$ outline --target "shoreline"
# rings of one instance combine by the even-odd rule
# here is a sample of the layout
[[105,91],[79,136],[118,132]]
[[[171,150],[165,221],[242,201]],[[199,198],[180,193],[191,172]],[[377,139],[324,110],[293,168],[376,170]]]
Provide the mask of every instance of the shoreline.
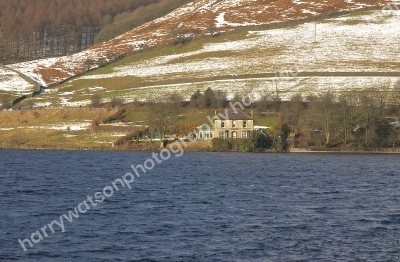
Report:
[[[135,152],[156,152],[162,150],[157,144],[144,146],[128,147],[94,148],[96,147],[90,148],[66,147],[36,147],[32,146],[24,147],[0,147],[0,151],[3,150],[15,150],[38,151],[83,151],[124,152],[128,151]],[[304,153],[336,154],[400,154],[400,148],[383,148],[375,150],[328,150],[321,148],[290,148],[290,151],[286,153],[282,152],[278,152],[271,150],[267,150],[263,152],[248,152],[251,153],[280,153],[284,154],[291,153],[299,154]],[[188,144],[184,151],[187,152],[197,152],[220,153],[247,153],[240,151],[212,151],[208,145],[204,146],[204,143],[199,144],[195,141],[194,144]]]
[[400,154],[400,148],[383,148],[376,150],[324,150],[323,148],[319,149],[315,148],[316,149],[306,148],[290,148],[290,153],[322,153],[343,154],[352,154],[350,153],[359,154]]

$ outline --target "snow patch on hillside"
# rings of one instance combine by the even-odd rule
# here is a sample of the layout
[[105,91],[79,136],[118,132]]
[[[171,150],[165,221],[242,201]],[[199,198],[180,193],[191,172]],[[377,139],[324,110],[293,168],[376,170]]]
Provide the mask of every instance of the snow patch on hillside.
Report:
[[[312,23],[302,24],[293,28],[258,31],[249,31],[247,39],[227,42],[206,44],[200,49],[196,51],[163,56],[114,68],[113,73],[84,76],[79,79],[94,79],[133,76],[138,77],[151,77],[161,79],[172,76],[177,78],[181,75],[191,73],[201,77],[209,77],[221,74],[238,75],[271,72],[278,72],[284,70],[312,72],[317,71],[337,72],[341,71],[354,72],[358,71],[367,72],[394,72],[399,70],[400,64],[400,30],[400,11],[387,11],[383,22],[381,11],[375,11],[363,16],[348,16],[326,20],[316,25]],[[195,55],[222,51],[229,51],[238,52],[238,56],[210,57],[201,60],[195,59],[191,60],[190,57]],[[272,49],[279,50],[274,54],[263,56],[240,56],[252,49],[263,51],[267,54]],[[173,63],[178,58],[179,62]],[[186,58],[183,62],[181,58]]]
[[215,26],[218,28],[219,28],[227,26],[235,27],[252,26],[260,25],[263,23],[251,23],[247,22],[237,23],[229,22],[225,20],[225,12],[221,12],[216,18],[216,22]]
[[25,80],[17,74],[17,73],[7,69],[0,67],[0,91],[13,92],[19,94],[17,95],[23,94],[23,95],[27,94],[31,94],[34,90],[34,86],[30,83]]
[[37,82],[44,83],[46,83],[43,78],[41,74],[40,74],[35,70],[38,68],[47,68],[53,65],[59,59],[57,58],[46,58],[48,59],[43,59],[25,62],[17,64],[9,65],[9,66],[15,70],[17,70],[23,74],[28,76],[33,79]]
[[198,90],[203,91],[209,88],[225,92],[229,100],[237,94],[243,97],[250,95],[257,100],[265,95],[278,94],[281,99],[288,100],[295,94],[300,93],[304,95],[319,94],[328,90],[332,91],[355,90],[367,87],[377,87],[383,90],[391,90],[400,79],[396,77],[282,77],[278,78],[260,78],[238,79],[233,79],[176,84],[172,85],[159,85],[139,88],[132,90],[126,90],[126,96],[123,97],[127,101],[147,101],[141,93],[149,93],[149,88],[159,95],[167,95],[176,92],[184,95],[184,99],[189,99],[192,94]]
[[[88,129],[90,125],[88,123],[82,122],[72,122],[70,123],[54,124],[38,126],[30,126],[26,128],[33,129],[47,129],[51,130],[70,131],[79,131],[86,130]],[[24,127],[19,127],[22,128]]]
[[[17,70],[34,79],[47,85],[59,82],[92,69],[121,55],[147,48],[157,47],[174,41],[174,36],[170,34],[182,23],[187,25],[185,29],[198,37],[209,33],[210,29],[216,25],[219,31],[228,31],[245,26],[279,23],[307,18],[315,15],[346,10],[355,10],[360,8],[359,4],[352,2],[317,0],[311,1],[285,0],[271,1],[249,0],[196,0],[173,11],[165,16],[142,25],[122,35],[111,40],[97,45],[80,53],[65,57],[45,59],[11,65],[13,69]],[[380,0],[373,0],[369,6],[378,6],[384,3]]]

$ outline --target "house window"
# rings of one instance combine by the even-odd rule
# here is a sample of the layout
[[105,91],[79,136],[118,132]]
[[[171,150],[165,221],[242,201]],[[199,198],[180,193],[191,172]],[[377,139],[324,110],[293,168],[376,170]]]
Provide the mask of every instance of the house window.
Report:
[[241,138],[248,138],[248,132],[247,131],[243,131],[242,133],[241,131]]
[[211,132],[210,134],[210,138],[213,138],[213,134]]
[[236,131],[233,131],[232,134],[232,138],[236,138],[237,136],[237,135]]
[[225,128],[225,121],[221,121],[221,128]]
[[225,135],[225,131],[220,131],[219,134],[219,138],[226,138]]
[[232,128],[236,128],[236,121],[234,121],[236,120],[232,121]]
[[247,128],[247,121],[243,121],[243,128]]

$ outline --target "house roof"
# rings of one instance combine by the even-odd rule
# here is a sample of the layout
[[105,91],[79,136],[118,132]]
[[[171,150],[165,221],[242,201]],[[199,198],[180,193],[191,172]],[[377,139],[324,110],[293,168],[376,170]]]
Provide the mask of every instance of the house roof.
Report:
[[227,120],[252,120],[252,118],[239,109],[234,109],[230,108],[232,109],[225,109],[225,111],[214,116],[214,119]]

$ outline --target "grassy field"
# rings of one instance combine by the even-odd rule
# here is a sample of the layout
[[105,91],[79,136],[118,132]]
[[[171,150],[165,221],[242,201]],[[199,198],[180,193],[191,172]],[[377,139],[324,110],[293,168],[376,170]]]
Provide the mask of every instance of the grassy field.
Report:
[[[118,122],[123,121],[128,124],[121,126],[101,126],[95,130],[90,127],[93,120],[100,122],[110,116],[116,113],[117,109],[110,110],[102,108],[98,109],[82,108],[47,109],[37,110],[6,112],[0,110],[0,148],[41,149],[39,148],[50,149],[109,150],[122,149],[149,150],[158,149],[158,143],[151,144],[147,143],[136,145],[132,144],[129,146],[113,147],[113,143],[120,137],[127,135],[135,130],[135,125],[149,125],[149,106],[141,106],[125,105],[125,112],[120,119],[113,122]],[[216,111],[220,114],[224,109],[217,110],[213,109],[201,109],[182,108],[179,112],[178,123],[200,125],[205,123],[208,124],[207,116],[212,117]],[[276,116],[260,116],[255,114],[255,124],[260,125],[273,126],[277,123],[279,118]],[[208,144],[192,145],[191,150],[195,151],[207,149]]]
[[48,148],[61,149],[76,148],[74,149],[94,148],[101,149],[105,147],[109,148],[112,141],[112,137],[103,135],[93,134],[90,129],[90,125],[92,120],[100,119],[114,112],[103,109],[94,110],[88,109],[62,109],[52,110],[48,109],[23,111],[5,112],[0,112],[0,144],[4,147],[29,148]]
[[16,128],[20,127],[41,126],[64,123],[71,123],[89,122],[93,120],[104,118],[116,110],[110,111],[103,109],[92,109],[84,108],[80,109],[70,108],[66,108],[64,109],[50,109],[21,111],[5,112],[0,112],[0,128]]

